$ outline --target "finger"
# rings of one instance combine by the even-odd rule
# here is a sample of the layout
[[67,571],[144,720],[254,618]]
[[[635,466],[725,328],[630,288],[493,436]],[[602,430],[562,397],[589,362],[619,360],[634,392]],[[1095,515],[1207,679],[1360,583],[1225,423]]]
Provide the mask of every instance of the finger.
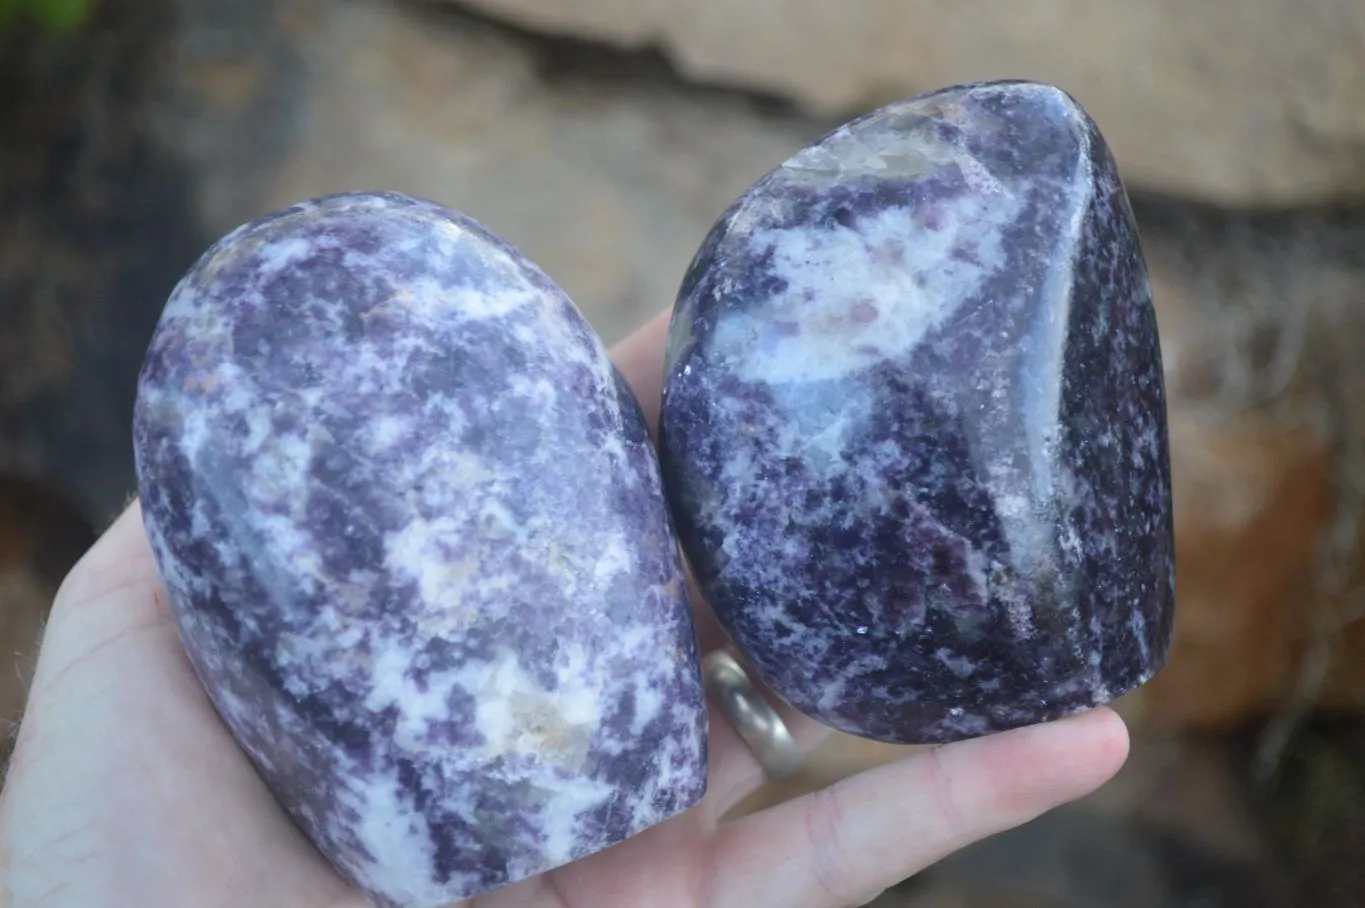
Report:
[[1127,757],[1128,739],[1124,724],[1112,710],[1101,708],[1071,719],[932,749],[858,775],[828,788],[722,826],[714,842],[716,858],[710,906],[782,906],[786,908],[840,908],[867,903],[880,893],[965,845],[1024,823],[1053,808],[1091,792],[1114,775]]
[[41,647],[30,699],[34,701],[45,699],[48,688],[59,682],[70,666],[105,642],[127,634],[171,627],[171,619],[141,523],[141,509],[136,502],[123,513],[69,573],[56,596]]
[[[350,892],[299,835],[222,725],[189,666],[176,633],[142,528],[140,510],[135,504],[114,524],[69,575],[57,597],[40,652],[31,695],[0,804],[0,876],[9,868],[23,868],[25,881],[64,880],[64,895],[72,905],[101,892],[158,893],[160,904],[199,904],[202,878],[231,879],[242,904],[271,903],[268,892],[329,893],[342,905]],[[70,878],[73,860],[100,856],[78,880]],[[241,879],[231,868],[251,865],[260,872]],[[140,846],[137,834],[159,842],[155,848]],[[118,838],[116,830],[137,830],[133,838]]]
[[[716,700],[710,699],[712,751],[723,755],[714,761],[708,784],[708,795],[706,806],[713,820],[719,820],[769,780],[761,762],[733,725]],[[746,665],[746,671],[758,694],[775,709],[802,753],[808,754],[832,733],[832,729],[802,714],[782,700]]]

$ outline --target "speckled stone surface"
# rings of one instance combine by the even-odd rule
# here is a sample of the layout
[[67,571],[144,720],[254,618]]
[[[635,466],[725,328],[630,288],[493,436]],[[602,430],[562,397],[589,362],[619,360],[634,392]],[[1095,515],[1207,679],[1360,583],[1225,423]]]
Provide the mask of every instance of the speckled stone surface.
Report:
[[515,250],[453,211],[398,195],[354,194],[302,203],[239,229],[206,253],[172,294],[149,351],[140,381],[134,431],[145,525],[190,659],[217,708],[281,802],[331,862],[386,906],[435,908],[601,850],[694,805],[705,791],[705,707],[687,596],[655,459],[641,411],[597,338],[565,296]]
[[723,624],[762,676],[797,708],[841,730],[887,741],[925,744],[975,736],[1082,711],[1141,685],[1164,664],[1171,637],[1174,577],[1170,478],[1162,366],[1147,276],[1125,190],[1093,121],[1066,95],[1051,86],[1014,82],[954,87],[888,107],[845,126],[762,179],[724,215],[699,252],[682,286],[671,330],[662,418],[663,471],[684,549]]

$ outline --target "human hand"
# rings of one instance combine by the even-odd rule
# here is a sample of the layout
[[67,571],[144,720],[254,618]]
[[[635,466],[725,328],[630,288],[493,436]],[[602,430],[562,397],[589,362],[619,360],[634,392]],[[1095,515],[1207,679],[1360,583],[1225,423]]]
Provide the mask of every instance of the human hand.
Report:
[[[114,906],[360,908],[366,899],[331,870],[279,807],[218,718],[186,660],[134,504],[70,574],[57,597],[42,646],[26,714],[0,802],[0,907]],[[830,788],[729,822],[721,818],[763,782],[762,769],[723,715],[712,708],[709,792],[700,806],[605,852],[474,899],[467,908],[828,908],[866,903],[883,890],[969,843],[1010,828],[1095,789],[1117,771],[1127,754],[1127,732],[1115,713],[1104,708],[1064,721],[928,750],[846,780]],[[663,315],[615,348],[613,356],[656,425],[666,320]],[[782,714],[802,747],[813,747],[826,730],[786,709]],[[721,634],[708,613],[697,616],[704,652],[721,645]]]

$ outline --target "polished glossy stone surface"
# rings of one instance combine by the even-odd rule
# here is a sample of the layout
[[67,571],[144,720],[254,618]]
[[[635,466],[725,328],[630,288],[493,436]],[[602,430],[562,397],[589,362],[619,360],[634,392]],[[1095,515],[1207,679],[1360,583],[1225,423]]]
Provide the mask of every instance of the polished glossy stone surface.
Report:
[[178,286],[164,311],[141,376],[134,430],[145,526],[191,661],[217,708],[280,801],[325,855],[384,906],[434,908],[557,866],[621,841],[697,803],[706,787],[705,711],[688,599],[653,450],[640,409],[595,335],[564,295],[522,255],[469,220],[435,205],[395,195],[351,194],[300,204],[241,228],[208,252]]
[[847,732],[897,743],[941,742],[1043,721],[1103,703],[1145,682],[1164,664],[1170,642],[1174,582],[1171,498],[1163,373],[1148,280],[1127,198],[1109,151],[1092,121],[1066,94],[1049,86],[1015,82],[955,87],[887,107],[849,124],[764,177],[725,214],[703,245],[683,283],[671,327],[661,429],[664,476],[682,542],[715,612],[763,678],[799,709]]

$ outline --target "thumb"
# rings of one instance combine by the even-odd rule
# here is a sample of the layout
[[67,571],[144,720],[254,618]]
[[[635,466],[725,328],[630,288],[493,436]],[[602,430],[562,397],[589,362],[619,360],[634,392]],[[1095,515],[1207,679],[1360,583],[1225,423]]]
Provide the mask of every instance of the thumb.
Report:
[[[135,504],[127,510],[73,569],[57,595],[41,647],[30,695],[0,806],[0,904],[202,904],[233,892],[243,904],[326,903],[319,893],[339,904],[347,890],[291,825],[219,719],[191,669],[174,626]],[[243,878],[242,867],[256,868],[250,878]]]
[[70,733],[73,722],[84,714],[95,700],[108,693],[108,685],[91,682],[104,675],[130,681],[125,671],[135,654],[145,658],[136,660],[143,669],[162,663],[180,664],[184,662],[141,524],[140,509],[136,503],[126,510],[69,573],[57,593],[43,637],[10,773],[27,770],[35,751],[49,736]]

